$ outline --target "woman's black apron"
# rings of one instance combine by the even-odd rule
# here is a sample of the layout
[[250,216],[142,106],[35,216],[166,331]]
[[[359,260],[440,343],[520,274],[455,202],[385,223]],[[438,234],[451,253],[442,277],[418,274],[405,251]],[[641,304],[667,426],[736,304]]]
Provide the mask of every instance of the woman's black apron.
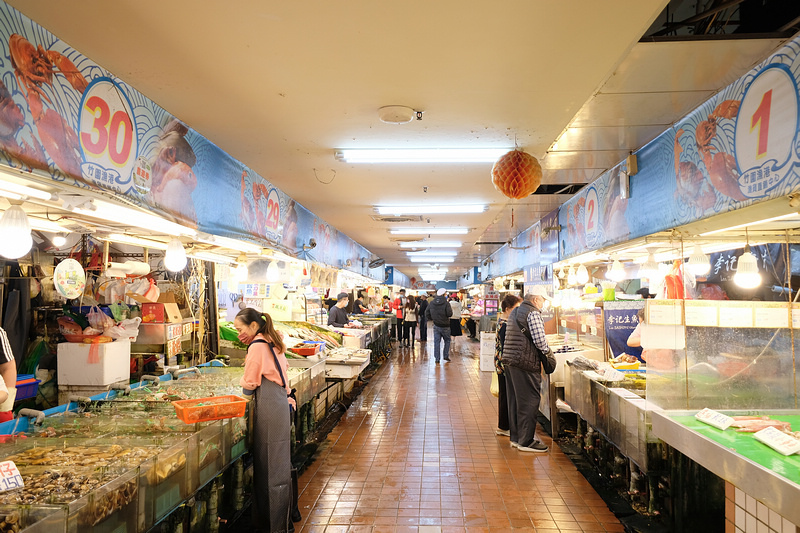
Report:
[[[261,384],[255,391],[253,418],[253,456],[254,460],[253,491],[253,527],[275,533],[287,532],[289,528],[292,497],[290,429],[289,407],[285,388],[262,376]],[[269,344],[262,340],[257,340],[250,344],[261,343]],[[283,374],[282,369],[278,366],[279,373]]]

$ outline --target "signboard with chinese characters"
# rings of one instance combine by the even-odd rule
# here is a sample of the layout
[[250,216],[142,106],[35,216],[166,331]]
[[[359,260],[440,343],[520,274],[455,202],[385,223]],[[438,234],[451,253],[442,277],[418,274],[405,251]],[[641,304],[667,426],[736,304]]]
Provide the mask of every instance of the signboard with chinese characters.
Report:
[[[313,253],[314,261],[372,276],[363,259],[372,257],[369,252],[286,195],[278,187],[225,152],[119,78],[5,3],[0,2],[0,54],[5,60],[0,63],[0,96],[6,128],[0,140],[0,163],[48,177],[62,185],[84,189],[96,187],[161,216],[209,234],[236,238],[261,244],[267,242],[295,256],[313,237],[318,245]],[[30,66],[8,59],[21,53],[37,66],[35,75]]]
[[[638,172],[630,176],[624,161],[605,172],[562,205],[559,212],[560,238],[560,261],[588,251],[666,230],[768,200],[779,198],[800,190],[800,153],[797,149],[800,137],[800,36],[796,36],[740,78],[721,90],[635,154],[638,161]],[[629,195],[621,195],[623,180],[629,180]]]
[[638,301],[632,301],[604,302],[603,313],[606,337],[611,351],[615,357],[623,353],[640,357],[642,348],[627,346],[628,339],[639,324],[639,319],[638,314],[639,310],[644,308],[645,302],[642,300]]

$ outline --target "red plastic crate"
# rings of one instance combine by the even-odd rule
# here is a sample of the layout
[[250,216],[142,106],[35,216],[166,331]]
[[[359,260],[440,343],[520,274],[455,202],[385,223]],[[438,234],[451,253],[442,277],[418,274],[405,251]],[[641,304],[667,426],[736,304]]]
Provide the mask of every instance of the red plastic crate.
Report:
[[210,397],[197,399],[179,400],[171,402],[179,419],[188,424],[206,421],[218,420],[228,418],[242,417],[245,413],[247,401],[239,396],[231,395],[226,396]]

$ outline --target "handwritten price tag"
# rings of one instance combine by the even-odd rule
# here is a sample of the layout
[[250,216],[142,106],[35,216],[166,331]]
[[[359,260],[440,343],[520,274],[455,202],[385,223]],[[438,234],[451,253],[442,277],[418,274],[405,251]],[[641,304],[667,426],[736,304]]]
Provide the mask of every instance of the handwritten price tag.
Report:
[[728,416],[713,410],[705,408],[696,414],[695,415],[696,419],[702,422],[722,430],[727,429],[734,421],[734,419]]
[[0,492],[2,492],[22,488],[24,485],[22,477],[13,461],[5,461],[0,463]]
[[784,455],[790,455],[800,451],[800,440],[794,438],[773,427],[768,427],[755,433],[754,436],[757,440],[763,443]]

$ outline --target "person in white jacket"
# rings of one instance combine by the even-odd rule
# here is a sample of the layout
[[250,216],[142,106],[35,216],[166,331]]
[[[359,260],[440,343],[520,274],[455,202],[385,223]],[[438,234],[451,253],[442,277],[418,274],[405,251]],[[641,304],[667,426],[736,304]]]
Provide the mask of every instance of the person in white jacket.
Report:
[[452,310],[452,314],[450,321],[451,336],[462,336],[461,321],[462,305],[456,293],[454,294],[449,303]]
[[0,327],[0,379],[0,409],[0,422],[8,421],[13,419],[13,407],[16,395],[16,379],[17,377],[16,364],[6,331]]

